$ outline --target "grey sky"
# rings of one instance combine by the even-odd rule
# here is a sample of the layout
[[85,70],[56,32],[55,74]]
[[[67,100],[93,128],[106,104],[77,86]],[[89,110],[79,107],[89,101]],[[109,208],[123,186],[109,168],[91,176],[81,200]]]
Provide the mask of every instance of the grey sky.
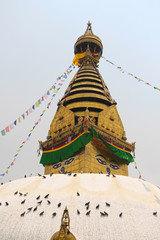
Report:
[[[0,109],[1,113],[0,130],[1,130],[16,119],[20,115],[31,106],[51,87],[58,76],[64,73],[64,72],[72,62],[74,56],[73,51],[74,44],[78,37],[84,33],[89,19],[92,23],[92,28],[94,33],[101,38],[104,48],[103,55],[108,59],[121,67],[125,70],[134,74],[156,87],[160,87],[160,71],[159,62],[160,49],[159,45],[160,41],[160,1],[137,0],[133,1],[122,0],[102,1],[83,1],[19,0],[0,0],[0,81],[1,85],[0,90]],[[159,109],[160,97],[160,92],[120,72],[114,67],[101,59],[99,66],[99,70],[109,89],[112,96],[118,103],[118,110],[126,131],[126,134],[129,142],[136,142],[136,161],[144,179],[158,185],[160,184],[159,177],[160,160],[159,155],[160,113]],[[9,169],[9,174],[1,181],[6,181],[19,178],[31,173],[35,174],[39,172],[43,173],[43,167],[39,165],[40,158],[37,156],[38,140],[45,140],[56,109],[56,104],[63,94],[74,74],[71,74],[66,81],[60,92],[53,102],[51,108],[44,116],[34,132],[29,142],[27,142],[21,151],[16,161],[14,166]],[[15,155],[18,148],[27,137],[34,124],[45,107],[48,101],[45,101],[41,107],[31,114],[26,120],[21,122],[17,127],[4,137],[0,136],[1,155],[0,162],[0,173],[4,172],[13,160],[13,156]],[[138,177],[138,174],[132,163],[129,168],[131,176]]]

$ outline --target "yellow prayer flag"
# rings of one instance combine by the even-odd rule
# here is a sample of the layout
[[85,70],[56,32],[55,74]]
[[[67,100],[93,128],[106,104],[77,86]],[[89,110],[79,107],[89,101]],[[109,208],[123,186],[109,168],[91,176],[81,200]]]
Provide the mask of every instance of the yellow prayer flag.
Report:
[[17,152],[20,152],[21,150],[22,149],[18,149]]
[[8,174],[8,170],[4,173]]
[[54,89],[54,93],[57,93],[59,91],[55,90]]
[[18,120],[19,124],[21,120],[21,117],[19,117]]
[[45,113],[46,109],[45,111],[44,109],[42,113]]
[[50,89],[51,90],[53,90],[52,86]]
[[39,107],[39,103],[37,101],[35,104],[36,107]]

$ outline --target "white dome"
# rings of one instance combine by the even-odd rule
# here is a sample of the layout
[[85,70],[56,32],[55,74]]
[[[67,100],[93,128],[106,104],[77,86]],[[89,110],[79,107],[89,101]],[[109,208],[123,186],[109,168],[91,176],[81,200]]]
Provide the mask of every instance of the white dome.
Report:
[[[87,240],[91,239],[106,240],[125,240],[160,239],[160,189],[150,183],[141,180],[123,176],[109,177],[103,174],[77,174],[75,177],[66,175],[54,175],[50,176],[46,174],[46,178],[40,177],[31,177],[17,180],[0,186],[0,239],[7,240],[26,240],[31,239],[50,240],[51,236],[60,229],[61,218],[66,205],[68,209],[70,218],[70,230],[78,240]],[[86,208],[85,203],[90,201],[89,208],[91,211],[89,216],[86,216]],[[108,212],[108,216],[101,216],[100,212]],[[38,205],[37,212],[32,210]],[[52,212],[56,212],[56,216],[52,217]],[[42,200],[41,206],[36,203]],[[26,210],[31,207],[33,207],[31,211]],[[80,212],[80,215],[77,214],[77,208]],[[106,207],[106,202],[111,205]],[[99,203],[99,209],[95,208]],[[118,216],[122,211],[122,217]],[[153,215],[153,212],[157,212],[157,215]],[[7,207],[5,202],[10,203]],[[44,211],[42,216],[38,215]],[[43,197],[49,194],[48,198]],[[24,193],[21,197],[19,193]],[[81,195],[77,196],[77,191]],[[25,203],[20,203],[25,199]],[[58,203],[62,204],[58,208]],[[25,212],[24,216],[19,216]],[[36,198],[40,195],[38,201]],[[47,200],[52,203],[48,204]],[[18,194],[13,194],[18,191]],[[27,196],[23,196],[27,193]]]

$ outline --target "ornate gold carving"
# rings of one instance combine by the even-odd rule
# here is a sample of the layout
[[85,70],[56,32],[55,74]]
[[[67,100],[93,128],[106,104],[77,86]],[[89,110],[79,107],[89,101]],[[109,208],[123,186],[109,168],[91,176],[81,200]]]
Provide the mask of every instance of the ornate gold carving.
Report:
[[53,235],[50,240],[76,240],[76,239],[72,233],[70,231],[70,222],[69,213],[67,207],[66,207],[64,211],[62,216],[60,230]]

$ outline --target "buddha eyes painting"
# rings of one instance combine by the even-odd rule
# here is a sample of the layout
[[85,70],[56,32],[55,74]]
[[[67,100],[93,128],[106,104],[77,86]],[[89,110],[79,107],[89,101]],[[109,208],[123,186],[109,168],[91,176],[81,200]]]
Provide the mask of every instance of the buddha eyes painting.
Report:
[[111,171],[111,169],[115,170],[119,170],[120,169],[119,165],[115,160],[111,160],[108,162],[106,162],[105,157],[102,155],[96,155],[95,158],[99,164],[104,165],[104,166],[107,165],[106,170],[109,175]]

